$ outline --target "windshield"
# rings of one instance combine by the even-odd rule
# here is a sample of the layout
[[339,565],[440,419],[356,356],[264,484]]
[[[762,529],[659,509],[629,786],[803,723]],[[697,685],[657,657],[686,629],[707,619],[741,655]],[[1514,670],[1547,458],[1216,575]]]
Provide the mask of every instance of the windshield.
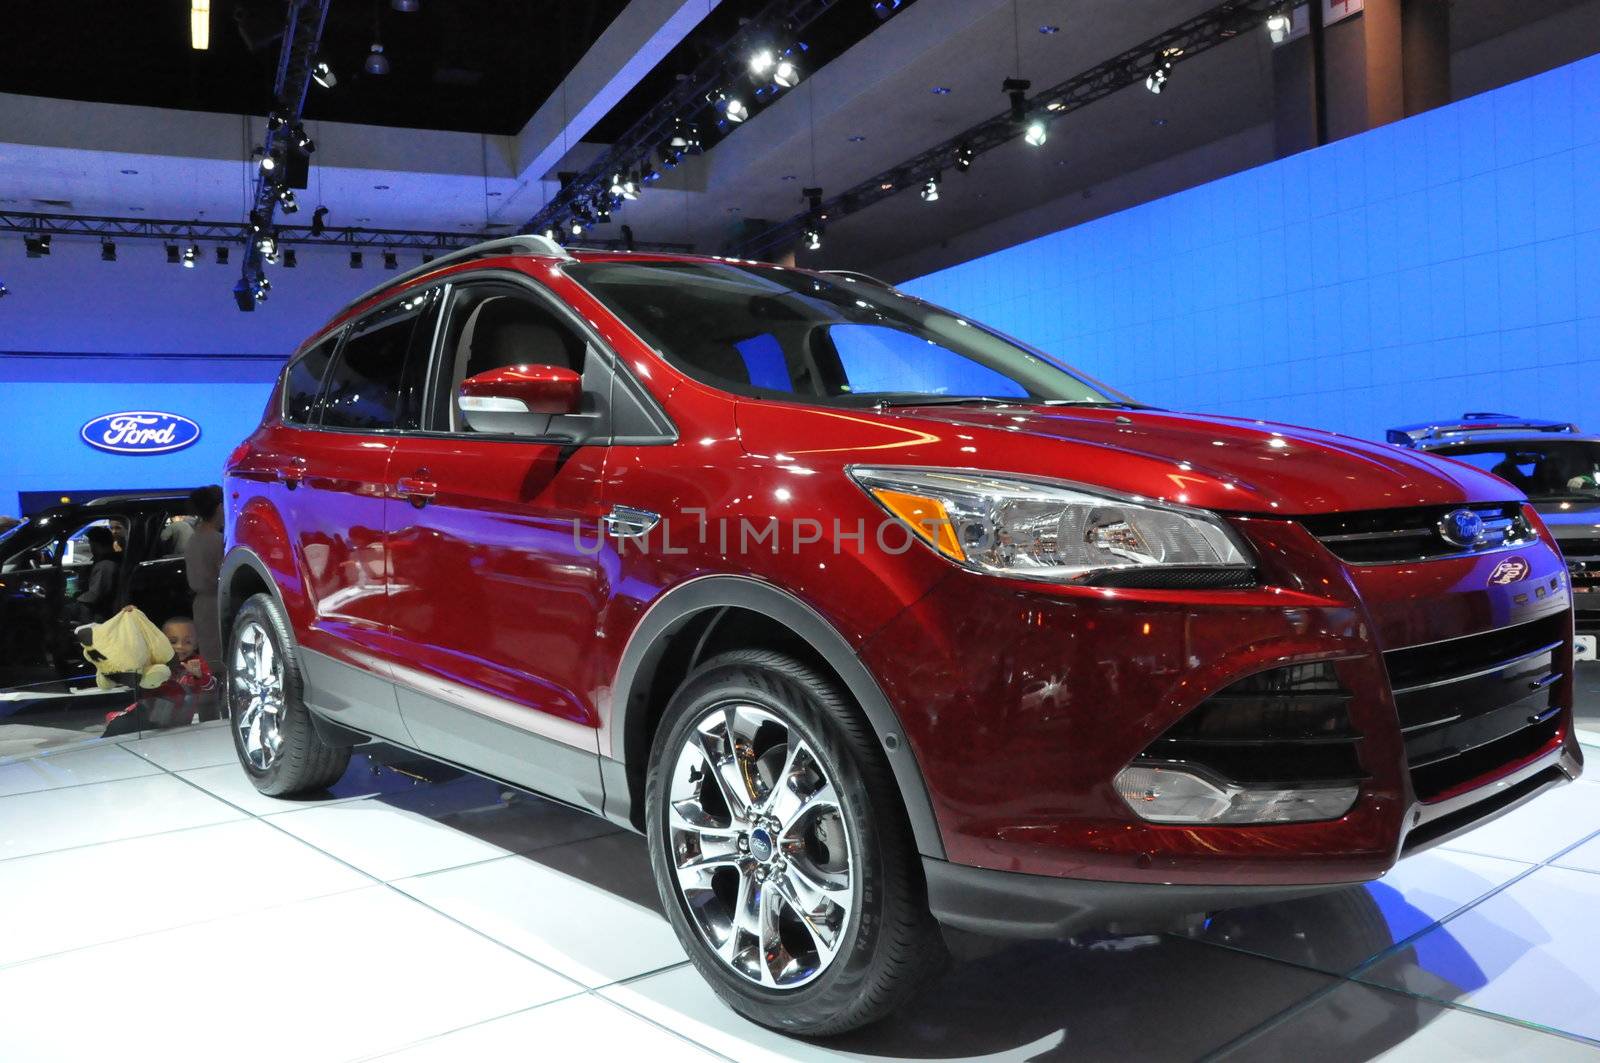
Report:
[[1569,500],[1600,501],[1600,443],[1589,441],[1525,441],[1467,442],[1430,452],[1469,463],[1507,480],[1525,492],[1531,500]]
[[1084,380],[1050,359],[939,308],[871,283],[777,268],[714,262],[592,262],[567,265],[566,271],[678,369],[719,389],[755,397],[837,405],[915,404],[972,401],[1131,405],[1127,397]]

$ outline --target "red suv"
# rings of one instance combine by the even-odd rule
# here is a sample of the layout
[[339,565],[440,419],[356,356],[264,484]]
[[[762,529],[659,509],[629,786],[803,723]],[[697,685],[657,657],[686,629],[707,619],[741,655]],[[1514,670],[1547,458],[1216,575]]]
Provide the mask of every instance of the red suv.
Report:
[[467,249],[396,278],[348,307],[289,361],[258,430],[229,458],[230,542],[220,588],[232,719],[243,768],[268,795],[317,790],[340,776],[354,743],[379,738],[597,813],[646,834],[663,907],[696,966],[731,1006],[761,1023],[816,1035],[855,1027],[892,1010],[943,957],[938,925],[1036,937],[1294,896],[1377,878],[1397,860],[1579,775],[1572,719],[1572,611],[1566,570],[1539,518],[1511,485],[1470,466],[1319,431],[1150,409],[1011,339],[868,278],[720,259],[568,250],[525,236]]

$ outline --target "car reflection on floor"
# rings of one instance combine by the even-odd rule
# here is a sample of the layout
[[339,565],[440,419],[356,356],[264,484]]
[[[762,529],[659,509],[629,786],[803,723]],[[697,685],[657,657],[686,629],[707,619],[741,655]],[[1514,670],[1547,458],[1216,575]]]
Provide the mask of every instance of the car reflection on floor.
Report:
[[[6,1057],[97,1058],[133,1041],[162,1044],[167,1058],[229,1058],[237,1032],[201,1012],[167,1013],[117,989],[128,976],[159,984],[202,969],[219,984],[319,970],[342,972],[327,993],[301,994],[292,1027],[307,1059],[376,1057],[414,1044],[406,1059],[490,1058],[553,1042],[615,1057],[865,1059],[1367,1059],[1396,1048],[1434,1057],[1593,1058],[1600,1020],[1600,783],[1585,779],[1438,848],[1407,859],[1380,882],[1306,899],[1197,917],[1180,933],[1091,933],[1069,942],[1006,942],[956,936],[950,968],[891,1020],[840,1039],[807,1043],[750,1025],[722,1005],[688,963],[659,908],[643,841],[605,821],[383,745],[364,746],[329,792],[293,802],[260,796],[240,772],[226,721],[0,763],[0,999],[7,999]],[[97,1023],[61,1026],[60,999],[87,992],[96,1000]],[[229,944],[265,934],[274,942],[268,953]],[[108,882],[127,904],[105,903]]]

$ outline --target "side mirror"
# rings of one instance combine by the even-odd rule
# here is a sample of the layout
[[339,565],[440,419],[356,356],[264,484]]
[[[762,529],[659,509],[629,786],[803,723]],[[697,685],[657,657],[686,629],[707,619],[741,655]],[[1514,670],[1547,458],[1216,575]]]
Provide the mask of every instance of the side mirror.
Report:
[[579,414],[582,401],[582,382],[580,374],[569,368],[544,365],[517,365],[487,371],[463,380],[456,401],[469,426],[475,431],[496,434],[541,435],[549,431],[551,418]]

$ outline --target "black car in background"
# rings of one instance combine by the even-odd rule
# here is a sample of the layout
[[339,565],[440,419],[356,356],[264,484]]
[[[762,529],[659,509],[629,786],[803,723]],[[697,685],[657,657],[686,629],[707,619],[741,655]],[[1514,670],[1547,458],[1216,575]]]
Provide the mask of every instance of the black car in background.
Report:
[[52,508],[27,519],[0,536],[0,758],[103,732],[106,712],[129,702],[129,691],[72,693],[93,686],[93,673],[72,630],[91,617],[73,603],[87,581],[91,560],[89,529],[99,526],[108,529],[117,545],[114,600],[101,612],[110,612],[130,603],[142,609],[157,626],[173,616],[189,614],[191,598],[184,568],[183,545],[192,526],[187,491],[111,496]]
[[1600,632],[1600,436],[1583,435],[1575,423],[1522,418],[1507,414],[1482,412],[1464,414],[1460,419],[1403,426],[1387,430],[1388,442],[1472,464],[1508,481],[1523,491],[1553,533],[1569,567],[1575,604],[1578,660],[1594,660]]

